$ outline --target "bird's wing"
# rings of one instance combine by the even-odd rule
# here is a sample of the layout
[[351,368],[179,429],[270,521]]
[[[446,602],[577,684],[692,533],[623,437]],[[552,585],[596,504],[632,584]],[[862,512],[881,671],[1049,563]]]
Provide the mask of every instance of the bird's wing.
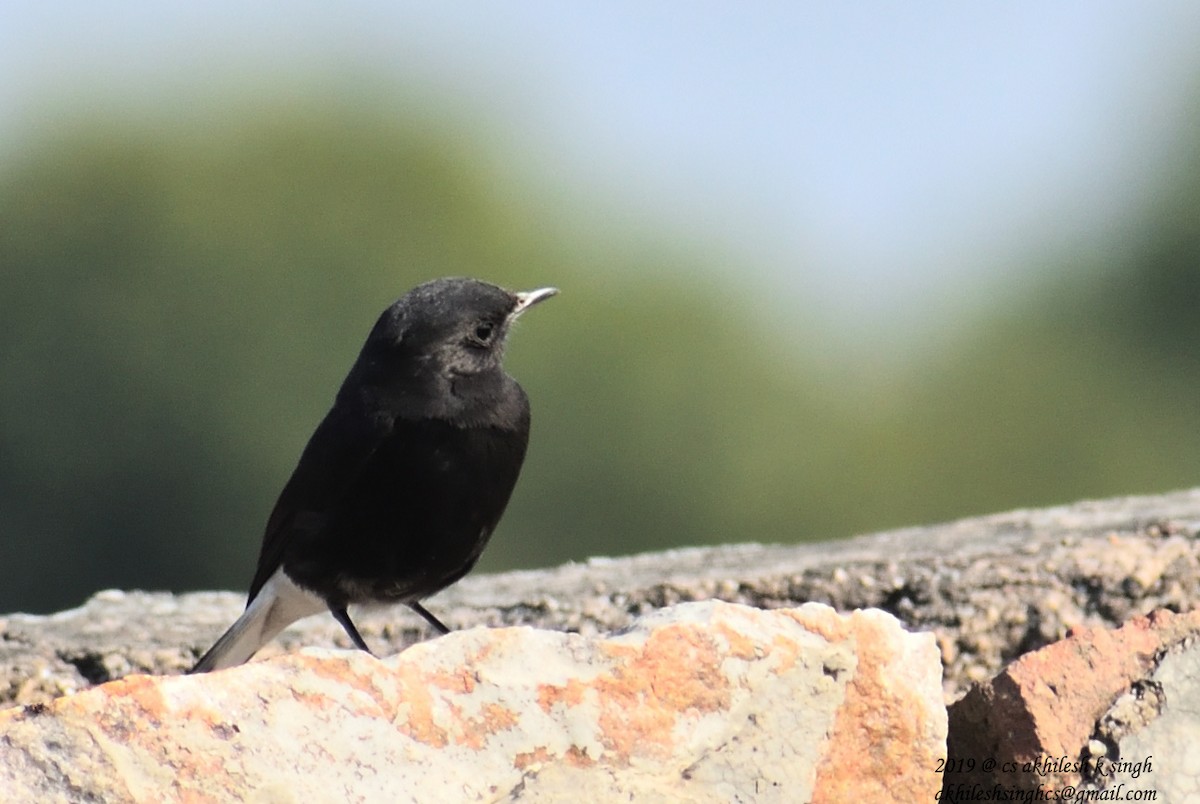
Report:
[[298,531],[321,528],[328,514],[344,497],[371,456],[391,432],[391,421],[385,417],[373,415],[362,407],[339,399],[312,435],[291,477],[280,494],[266,526],[257,569],[248,594],[248,606],[279,567],[291,537]]

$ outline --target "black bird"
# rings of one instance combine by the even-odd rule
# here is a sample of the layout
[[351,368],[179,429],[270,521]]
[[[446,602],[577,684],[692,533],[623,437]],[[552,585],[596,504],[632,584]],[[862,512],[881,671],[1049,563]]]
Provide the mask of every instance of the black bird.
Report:
[[474,566],[508,503],[525,456],[530,424],[529,401],[522,387],[501,368],[505,341],[513,321],[528,308],[558,292],[552,287],[517,294],[470,278],[432,280],[413,289],[382,313],[338,393],[332,408],[316,429],[270,515],[244,613],[197,663],[192,674],[242,664],[291,622],[328,609],[358,648],[370,651],[347,614],[347,605],[405,603],[443,634],[449,630],[419,602],[461,578]]

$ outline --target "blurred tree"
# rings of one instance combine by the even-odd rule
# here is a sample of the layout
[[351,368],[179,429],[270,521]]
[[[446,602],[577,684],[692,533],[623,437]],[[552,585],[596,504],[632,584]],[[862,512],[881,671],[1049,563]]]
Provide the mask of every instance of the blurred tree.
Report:
[[[1049,504],[1084,496],[1109,496],[1191,486],[1200,482],[1200,269],[1200,120],[1194,104],[1176,151],[1161,153],[1143,167],[1158,183],[1146,205],[1130,205],[1121,224],[1051,261],[1046,281],[1035,284],[1009,306],[993,311],[969,339],[944,354],[940,374],[903,407],[919,412],[911,427],[937,444],[927,453],[955,469],[955,485],[963,486],[961,501],[980,511],[1017,504]],[[964,455],[954,456],[952,445],[969,445]]]
[[470,144],[448,132],[383,117],[355,105],[265,109],[225,122],[219,115],[188,128],[98,122],[23,155],[0,176],[1,351],[6,369],[0,379],[0,609],[40,610],[73,604],[98,587],[242,587],[251,571],[264,516],[380,309],[409,287],[432,276],[470,274],[517,287],[559,283],[566,299],[540,312],[529,336],[518,333],[510,364],[535,397],[536,434],[524,482],[486,560],[494,568],[725,537],[761,520],[724,515],[720,483],[745,450],[725,456],[737,427],[724,388],[744,388],[753,401],[775,372],[750,350],[738,303],[717,303],[702,282],[651,281],[639,269],[683,269],[681,258],[631,244],[613,266],[571,244],[564,249],[540,209],[515,203]]
[[1097,250],[1064,282],[1036,287],[930,361],[873,386],[840,360],[836,336],[813,328],[801,301],[786,332],[769,328],[736,272],[693,246],[603,232],[569,232],[551,209],[491,168],[486,149],[455,131],[382,114],[352,103],[239,110],[178,125],[91,122],[10,156],[0,176],[0,610],[45,610],[71,605],[99,587],[243,588],[251,573],[265,516],[380,309],[409,287],[434,275],[469,274],[519,288],[555,283],[564,293],[520,327],[507,360],[534,400],[534,433],[523,479],[482,566],[496,569],[701,542],[814,539],[1007,507],[1192,484],[1200,445],[1195,304],[1200,247],[1199,154],[1170,177],[1178,186],[1136,228],[1142,239]]

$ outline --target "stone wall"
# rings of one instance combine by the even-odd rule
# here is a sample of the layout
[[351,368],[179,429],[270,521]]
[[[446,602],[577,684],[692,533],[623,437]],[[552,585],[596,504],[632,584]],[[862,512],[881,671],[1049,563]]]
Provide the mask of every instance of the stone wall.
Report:
[[[819,801],[974,800],[1001,791],[1116,789],[1156,793],[1158,801],[1188,800],[1200,775],[1186,760],[1200,721],[1193,644],[1200,622],[1190,613],[1200,580],[1200,490],[1014,512],[813,546],[737,545],[597,560],[541,571],[470,577],[429,604],[457,633],[398,651],[429,636],[418,619],[400,610],[365,612],[355,620],[382,660],[351,651],[330,617],[314,617],[290,629],[251,665],[201,677],[177,677],[242,609],[240,594],[102,592],[78,609],[44,617],[16,614],[0,619],[0,753],[0,788],[34,800],[234,800],[257,789],[273,800],[552,800],[564,790],[587,791],[599,800],[658,797],[667,789],[693,801]],[[320,767],[333,787],[306,787]]]

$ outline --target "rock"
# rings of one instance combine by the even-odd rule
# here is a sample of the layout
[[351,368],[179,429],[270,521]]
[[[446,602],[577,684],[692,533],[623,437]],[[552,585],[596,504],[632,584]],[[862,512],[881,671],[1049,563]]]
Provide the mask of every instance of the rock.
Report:
[[989,789],[994,785],[1021,791],[1086,787],[1100,791],[1123,783],[1123,792],[1152,789],[1169,801],[1192,801],[1200,790],[1200,768],[1192,748],[1200,737],[1200,674],[1200,611],[1183,614],[1161,611],[1135,618],[1119,629],[1084,628],[1073,630],[1066,639],[1017,659],[995,678],[977,686],[949,708],[948,766],[942,800],[954,800],[954,794],[977,784]]
[[[909,629],[935,632],[945,665],[943,688],[948,701],[960,697],[973,682],[992,678],[1011,659],[1061,639],[1072,627],[1111,627],[1159,608],[1188,611],[1200,597],[1200,488],[1163,495],[1131,497],[1012,512],[825,543],[782,546],[743,544],[677,550],[613,559],[599,558],[546,570],[470,576],[430,601],[431,608],[452,627],[527,625],[594,636],[629,626],[633,618],[673,603],[716,598],[762,608],[788,608],[809,601],[824,602],[841,611],[879,607],[897,616]],[[176,596],[164,593],[110,591],[100,593],[80,608],[47,616],[20,614],[0,616],[0,703],[34,703],[131,673],[163,674],[183,671],[235,619],[245,603],[242,593],[203,592]],[[354,620],[379,655],[391,654],[430,634],[420,619],[399,608],[357,612]],[[314,616],[289,629],[261,655],[276,655],[306,646],[349,647],[342,631],[328,616]]]
[[[484,796],[550,800],[570,785],[568,799],[615,795],[697,800],[932,801],[924,773],[944,779],[943,802],[1037,790],[1154,791],[1159,800],[1200,800],[1200,769],[1192,756],[1200,719],[1200,614],[1186,614],[1200,597],[1200,494],[1198,490],[1013,512],[813,546],[738,545],[673,551],[466,579],[430,604],[451,626],[534,626],[469,630],[410,648],[383,661],[327,648],[347,645],[340,627],[323,615],[291,627],[249,666],[203,678],[147,678],[183,671],[245,604],[241,594],[102,591],[78,609],[47,616],[16,614],[0,617],[0,704],[28,704],[0,714],[0,801],[19,779],[22,800],[87,800],[95,788],[112,800],[184,798],[208,784],[258,780],[263,798],[289,800],[294,789],[318,801],[398,777],[401,791],[411,771],[460,799],[468,789]],[[380,655],[392,654],[429,635],[418,618],[387,609],[355,614],[361,630]],[[944,664],[943,695],[951,705],[948,758],[933,750],[945,710],[927,706],[933,640]],[[714,597],[776,612],[759,614],[740,607],[675,605]],[[322,789],[303,774],[355,774]],[[892,618],[870,608],[884,609],[921,635],[903,635]],[[447,770],[464,757],[479,761],[466,773]],[[826,601],[846,615],[799,602]],[[546,700],[527,685],[554,690]]]
[[[1200,801],[1200,759],[1194,747],[1200,742],[1200,636],[1195,629],[1195,617],[1177,618],[1184,626],[1174,628],[1165,651],[1158,655],[1157,667],[1149,675],[1134,682],[1101,719],[1098,732],[1104,738],[1099,741],[1105,748],[1100,760],[1089,774],[1093,787],[1110,790],[1120,787],[1123,793],[1154,792],[1159,801]],[[1148,794],[1140,800],[1154,800]]]
[[131,676],[50,702],[0,711],[0,785],[7,801],[496,801],[932,801],[939,785],[934,762],[943,753],[946,729],[937,646],[931,634],[906,634],[894,618],[877,610],[843,614],[817,604],[770,612],[713,602],[677,605],[642,619],[629,631],[597,639],[529,628],[473,629],[424,642],[383,661],[360,652],[313,648],[205,676]]

